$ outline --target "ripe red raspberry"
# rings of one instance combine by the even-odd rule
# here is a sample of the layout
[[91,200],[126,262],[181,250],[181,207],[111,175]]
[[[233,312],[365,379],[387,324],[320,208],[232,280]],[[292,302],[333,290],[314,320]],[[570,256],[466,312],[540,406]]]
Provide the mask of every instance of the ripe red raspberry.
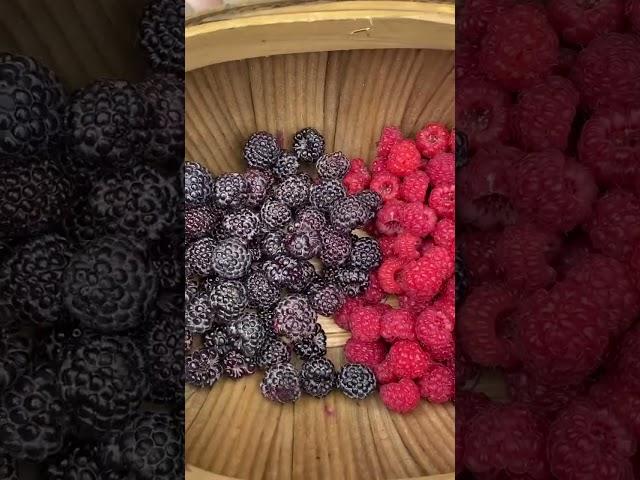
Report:
[[627,387],[637,392],[640,392],[640,375],[637,374],[640,372],[640,324],[637,324],[629,330],[617,346],[615,354],[610,364],[606,374],[607,381],[619,385]]
[[440,404],[453,400],[455,396],[455,375],[453,370],[445,366],[433,364],[424,376],[418,380],[418,384],[421,397],[432,403]]
[[638,132],[640,132],[640,108],[616,108],[602,109],[597,112],[584,124],[578,144],[578,156],[580,161],[592,169],[598,182],[605,186],[613,186],[617,185],[633,187],[636,180],[640,179],[640,142],[638,142]]
[[531,224],[522,224],[505,228],[496,246],[496,254],[495,259],[498,272],[502,273],[509,287],[517,290],[530,292],[551,286],[556,278],[556,271],[551,265],[560,250],[561,240],[554,234],[548,233],[538,227]]
[[374,367],[374,372],[379,385],[381,385],[396,381],[397,379],[391,367],[391,364],[387,358]]
[[454,358],[455,352],[455,344],[452,326],[447,324],[438,316],[445,315],[443,312],[439,312],[431,308],[427,307],[417,318],[415,326],[416,337],[422,346],[430,355],[434,361],[444,362]]
[[609,343],[609,333],[597,304],[588,297],[576,295],[570,290],[557,285],[551,292],[538,291],[520,309],[517,327],[517,350],[525,369],[537,379],[548,385],[576,384],[581,382],[597,368],[601,363]]
[[625,14],[629,20],[630,25],[632,30],[636,33],[640,33],[640,0],[627,0],[625,8]]
[[450,140],[450,134],[448,129],[441,123],[428,123],[425,127],[416,134],[416,145],[423,157],[431,158],[440,153],[445,152],[448,148]]
[[640,101],[640,89],[636,88],[640,80],[640,39],[631,34],[609,33],[598,37],[579,53],[571,73],[571,78],[581,94],[582,102],[592,109],[614,105],[637,105]]
[[419,249],[421,245],[422,241],[420,237],[409,232],[405,232],[397,235],[394,239],[394,241],[391,247],[394,256],[401,259],[412,260],[419,258],[421,254]]
[[348,362],[361,364],[373,368],[384,360],[386,353],[386,349],[384,344],[382,341],[370,342],[359,341],[351,338],[346,343],[344,347],[345,358]]
[[451,276],[444,284],[439,294],[435,299],[432,306],[435,310],[445,315],[451,321],[451,329],[453,330],[455,323],[455,307],[456,303],[455,284],[456,280],[454,276]]
[[579,102],[579,94],[568,79],[557,76],[551,76],[542,82],[526,90],[520,92],[517,104],[513,107],[513,123],[514,135],[522,149],[530,151],[539,151],[551,148],[562,150],[567,149],[568,139]]
[[382,301],[385,295],[379,283],[378,278],[376,274],[372,272],[369,276],[369,283],[365,292],[361,295],[360,299],[366,304],[377,304]]
[[378,193],[385,202],[391,199],[396,199],[400,191],[400,179],[396,176],[388,172],[385,171],[373,174],[370,184],[370,189]]
[[392,235],[391,236],[383,235],[377,237],[377,238],[383,258],[387,258],[394,255],[393,250],[393,245],[397,237]]
[[402,221],[406,204],[403,202],[395,200],[397,201],[386,201],[382,207],[378,212],[376,216],[376,227],[379,232],[385,235],[396,235],[400,233],[404,230],[403,228]]
[[498,86],[485,80],[476,78],[462,79],[456,86],[456,100],[455,104],[457,127],[467,134],[470,148],[473,152],[480,147],[498,143],[505,143],[509,138],[509,132],[511,100],[509,95]]
[[624,424],[628,426],[632,433],[638,438],[640,437],[640,392],[633,390],[627,386],[601,380],[592,387],[589,392],[589,399],[593,401],[599,406],[605,408],[609,408]]
[[424,376],[431,362],[430,358],[421,348],[417,342],[406,340],[400,340],[393,344],[390,349],[388,355],[388,359],[391,365],[392,370],[398,378],[403,378],[416,379]]
[[385,164],[388,171],[393,174],[399,176],[404,176],[408,175],[420,167],[421,163],[422,163],[420,153],[417,148],[415,142],[411,140],[402,140],[392,146]]
[[354,309],[358,308],[362,305],[362,301],[358,298],[347,297],[344,304],[340,310],[333,317],[336,324],[341,328],[348,331],[351,329],[350,325],[352,314]]
[[420,404],[420,392],[417,385],[412,380],[404,378],[397,382],[384,384],[380,388],[380,396],[383,403],[389,410],[404,414],[412,411]]
[[580,395],[584,393],[584,387],[580,385],[567,386],[567,385],[550,386],[540,382],[525,372],[521,371],[507,373],[505,377],[507,383],[509,395],[513,401],[531,406],[541,413],[551,416],[562,410],[571,402]]
[[494,17],[481,44],[479,59],[480,68],[490,79],[499,83],[502,87],[512,91],[526,88],[533,85],[549,74],[557,59],[559,47],[559,41],[556,33],[549,23],[543,10],[531,5],[516,5],[498,16]]
[[624,0],[601,0],[594,2],[586,2],[578,0],[551,0],[547,5],[547,9],[549,20],[564,41],[577,45],[584,46],[598,36],[604,33],[623,30],[624,24]]
[[414,321],[413,315],[408,310],[402,309],[393,309],[383,315],[381,323],[381,337],[388,342],[392,343],[399,340],[415,340]]
[[377,144],[376,156],[382,160],[386,160],[393,146],[403,140],[404,136],[399,128],[394,126],[390,126],[383,128],[380,138]]
[[447,186],[455,184],[455,155],[452,153],[443,152],[438,154],[429,160],[426,166],[426,171],[433,186]]
[[414,317],[421,313],[424,307],[425,303],[423,299],[412,296],[406,295],[399,295],[398,298],[399,308],[405,309],[411,313]]
[[545,441],[545,426],[533,410],[525,406],[517,404],[496,404],[480,410],[464,430],[464,463],[471,472],[478,473],[491,472],[499,478],[548,478],[546,462]]
[[517,307],[517,300],[514,295],[503,287],[498,285],[485,284],[475,288],[470,292],[457,315],[458,337],[463,351],[471,360],[480,365],[489,367],[496,366],[511,367],[518,363],[514,354],[513,341],[510,337],[507,326],[509,317],[514,313]]
[[441,218],[445,218],[453,220],[455,217],[455,185],[450,185],[448,186],[440,186],[433,189],[430,194],[429,199],[429,205],[437,214]]
[[356,306],[352,311],[350,324],[352,336],[353,339],[365,342],[374,342],[380,338],[381,318],[380,312],[375,307],[362,305],[363,306]]
[[637,291],[640,292],[640,241],[637,241],[634,247],[630,258],[628,267],[628,271],[630,278],[634,285]]
[[343,184],[350,195],[360,192],[368,187],[371,178],[363,159],[355,158],[350,161],[350,168],[343,180]]
[[[493,22],[494,18],[501,13],[513,3],[511,0],[471,0],[465,2],[464,8],[460,10],[460,18],[456,24],[458,34],[456,39],[460,38],[471,43],[476,43],[480,41],[486,33],[488,25]],[[457,50],[456,52],[456,64],[457,62]]]
[[404,290],[408,294],[427,300],[433,298],[440,290],[444,283],[453,273],[455,265],[454,260],[446,249],[436,246],[432,246],[420,259],[412,261],[406,264],[403,269],[399,280]]
[[559,415],[550,427],[547,440],[547,449],[551,472],[558,478],[605,478],[609,477],[626,478],[633,478],[631,458],[636,453],[636,442],[629,428],[607,408],[599,408],[593,402],[581,401],[573,404]]
[[498,240],[500,236],[500,232],[491,231],[486,232],[469,232],[464,234],[461,238],[461,244],[460,249],[462,253],[467,271],[471,280],[475,283],[479,283],[485,280],[489,280],[494,279],[497,275],[497,270],[495,262],[495,251]]
[[434,229],[437,222],[436,212],[431,208],[420,202],[406,203],[402,211],[401,222],[404,231],[411,233],[417,236],[424,237],[430,234]]
[[568,232],[591,216],[592,206],[598,194],[594,179],[588,169],[576,162],[566,158],[560,151],[547,150],[528,155],[515,164],[511,174],[511,200],[522,215],[529,218],[540,226],[551,231]]
[[452,245],[455,241],[455,224],[453,220],[445,218],[439,220],[432,235],[434,240],[435,245],[441,246],[446,248]]
[[[478,54],[479,48],[477,44],[466,42],[460,43],[456,42],[455,61],[455,78],[457,82],[465,78],[480,78],[481,76],[478,64]],[[455,136],[452,136],[453,141],[455,142]]]
[[612,190],[600,198],[596,203],[593,216],[586,226],[593,247],[606,255],[625,261],[631,256],[633,247],[640,239],[640,199],[630,192],[619,190]]
[[417,170],[403,178],[399,193],[402,200],[409,202],[424,202],[429,185],[429,176],[423,171]]
[[458,186],[457,211],[460,221],[483,230],[514,224],[518,217],[517,213],[512,203],[508,175],[516,164],[526,154],[517,148],[497,145],[480,149],[471,159],[467,165],[459,171],[456,180]]
[[569,270],[563,283],[575,296],[585,296],[592,299],[598,304],[605,319],[606,324],[611,334],[616,336],[628,329],[640,314],[640,294],[635,288],[627,272],[626,265],[616,259],[597,254],[589,254],[580,264]]
[[404,266],[404,260],[394,257],[390,257],[384,259],[377,273],[380,285],[383,291],[390,294],[399,294],[403,292],[403,288],[399,282],[399,278]]

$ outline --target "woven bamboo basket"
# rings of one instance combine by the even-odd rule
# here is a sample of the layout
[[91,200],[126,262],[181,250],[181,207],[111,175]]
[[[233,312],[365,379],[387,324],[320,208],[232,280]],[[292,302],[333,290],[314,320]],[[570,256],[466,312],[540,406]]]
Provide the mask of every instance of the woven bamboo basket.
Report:
[[[189,19],[186,30],[186,158],[205,165],[215,173],[243,170],[241,148],[248,135],[257,130],[276,132],[286,138],[302,127],[313,126],[323,133],[329,149],[372,160],[376,140],[383,126],[397,124],[409,135],[431,120],[454,124],[454,8],[453,3],[378,1],[311,2],[226,9]],[[423,403],[414,413],[405,416],[389,413],[376,395],[357,403],[336,392],[322,400],[304,397],[294,405],[280,406],[263,399],[259,391],[259,374],[239,381],[223,380],[211,390],[186,389],[186,456],[188,480],[223,479],[319,480],[332,479],[454,479],[454,406]],[[342,347],[349,336],[326,317],[320,320],[328,334],[329,357],[339,365],[343,363]]]

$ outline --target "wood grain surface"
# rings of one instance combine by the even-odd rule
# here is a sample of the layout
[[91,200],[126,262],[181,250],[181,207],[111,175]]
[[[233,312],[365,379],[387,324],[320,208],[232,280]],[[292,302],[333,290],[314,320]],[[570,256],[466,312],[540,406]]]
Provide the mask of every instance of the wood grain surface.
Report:
[[20,53],[32,56],[55,71],[69,90],[74,89],[100,78],[116,78],[136,80],[142,77],[145,69],[144,62],[137,46],[137,31],[145,0],[20,0],[2,2],[0,21],[0,51]]
[[[331,479],[354,480],[395,479],[414,478],[446,473],[454,471],[454,408],[452,404],[434,405],[423,401],[417,410],[406,416],[389,412],[382,404],[377,394],[357,403],[336,392],[324,399],[304,397],[293,405],[282,406],[265,400],[259,391],[260,374],[236,381],[225,379],[210,390],[188,388],[186,392],[186,462],[204,471],[240,479],[291,480],[324,480]],[[330,348],[329,357],[339,365],[344,361],[341,348]],[[207,479],[196,475],[192,480]]]
[[454,89],[453,52],[440,50],[382,49],[283,55],[223,63],[206,67],[190,72],[186,76],[186,158],[206,165],[216,173],[242,169],[241,147],[250,133],[262,129],[280,134],[288,140],[295,131],[306,126],[314,126],[324,134],[329,150],[339,149],[350,156],[373,160],[376,142],[384,125],[398,125],[408,134],[414,133],[428,121],[440,121],[453,125]]
[[263,56],[291,53],[379,48],[414,48],[453,49],[455,44],[454,33],[454,6],[452,2],[377,1],[310,2],[283,6],[227,11],[196,19],[199,23],[188,28],[186,32],[186,54],[185,67],[187,71],[216,63]]

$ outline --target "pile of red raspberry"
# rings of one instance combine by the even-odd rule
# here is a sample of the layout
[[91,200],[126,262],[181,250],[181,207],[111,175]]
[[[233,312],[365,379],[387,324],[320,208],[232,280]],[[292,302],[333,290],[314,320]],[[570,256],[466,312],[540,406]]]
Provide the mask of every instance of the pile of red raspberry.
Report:
[[[458,299],[457,334],[457,470],[478,478],[524,479],[640,478],[640,220],[640,0],[549,0],[545,2],[517,2],[510,0],[468,0],[459,11],[456,68],[456,127],[467,148],[456,153],[458,195],[456,269]],[[495,402],[477,391],[478,376],[490,369],[504,379],[509,395]]]
[[[372,276],[368,290],[359,298],[349,300],[335,318],[338,325],[350,331],[351,337],[344,348],[347,361],[369,365],[375,371],[383,403],[391,410],[406,413],[416,408],[422,399],[435,403],[443,403],[453,399],[455,392],[455,351],[454,328],[455,306],[455,184],[455,133],[438,123],[429,123],[412,139],[406,139],[397,127],[384,128],[377,146],[377,156],[369,171],[363,160],[354,159],[343,182],[351,195],[368,188],[380,194],[384,202],[375,218],[367,227],[368,233],[377,238],[382,250],[383,260],[379,268]],[[395,308],[389,305],[391,296],[397,298],[399,306]]]

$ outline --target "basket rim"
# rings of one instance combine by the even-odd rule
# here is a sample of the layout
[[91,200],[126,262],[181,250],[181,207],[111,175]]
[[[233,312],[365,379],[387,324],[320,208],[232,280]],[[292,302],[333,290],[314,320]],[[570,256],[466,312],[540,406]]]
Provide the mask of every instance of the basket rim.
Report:
[[455,7],[453,3],[437,1],[422,2],[386,0],[352,0],[340,2],[315,2],[243,11],[222,12],[218,14],[198,17],[199,22],[185,28],[185,71],[190,71],[210,65],[229,61],[283,54],[344,50],[392,48],[420,48],[444,50],[453,50],[455,46]]

